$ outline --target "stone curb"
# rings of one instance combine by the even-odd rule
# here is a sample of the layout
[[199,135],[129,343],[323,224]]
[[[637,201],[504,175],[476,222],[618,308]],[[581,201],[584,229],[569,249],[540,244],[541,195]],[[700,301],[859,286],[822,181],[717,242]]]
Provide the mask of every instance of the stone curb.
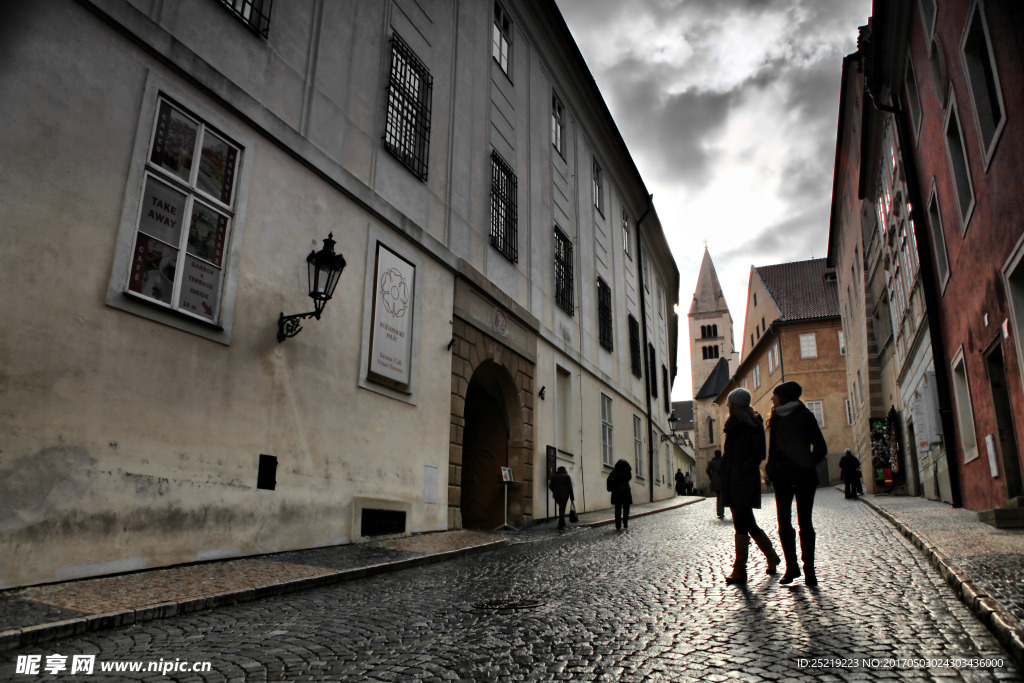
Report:
[[440,562],[460,556],[488,550],[510,544],[508,539],[499,539],[478,545],[345,570],[339,570],[331,574],[290,580],[279,583],[176,601],[172,601],[100,614],[90,615],[0,632],[0,652],[98,631],[211,609],[224,605],[237,604],[377,575],[393,571]]
[[975,583],[968,574],[944,555],[917,532],[911,528],[896,516],[863,497],[857,498],[890,523],[926,555],[929,561],[940,573],[962,602],[993,634],[1018,664],[1024,666],[1024,627],[1013,614]]
[[[630,517],[632,519],[643,517],[679,508],[701,502],[707,498],[699,498],[697,499],[684,502],[677,505],[670,506],[654,509],[635,512],[631,510]],[[614,524],[614,517],[599,520],[592,522],[581,522],[575,526],[583,528],[593,528],[610,524]]]

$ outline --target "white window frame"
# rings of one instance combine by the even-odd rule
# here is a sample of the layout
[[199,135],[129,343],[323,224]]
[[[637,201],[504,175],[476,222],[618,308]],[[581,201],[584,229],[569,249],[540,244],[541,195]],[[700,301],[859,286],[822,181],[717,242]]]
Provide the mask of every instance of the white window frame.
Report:
[[604,214],[603,170],[596,157],[592,157],[592,184],[593,200],[594,206],[603,217]]
[[818,356],[816,342],[816,334],[812,332],[812,333],[799,334],[800,350],[801,358],[817,358]]
[[852,425],[854,419],[853,417],[852,402],[850,398],[845,398],[845,405],[847,420],[847,425]]
[[506,9],[499,3],[495,1],[492,31],[492,58],[498,63],[499,67],[506,76],[511,76],[512,49],[512,33],[514,29],[514,25]]
[[552,95],[552,144],[560,156],[564,157],[565,108],[561,100],[553,90]]
[[[960,43],[960,56],[969,87],[968,92],[972,105],[980,146],[983,151],[984,167],[987,171],[995,149],[1006,123],[1007,118],[998,71],[993,52],[991,38],[984,10],[984,2],[977,0],[971,6]],[[968,38],[974,21],[980,19],[985,51],[984,59],[991,74],[995,89],[995,102],[989,102],[994,114],[1000,115],[986,144],[978,107],[979,103],[976,96],[979,91],[986,89],[984,84],[976,84],[966,50]]]
[[[961,223],[961,236],[965,234],[976,203],[976,198],[967,153],[962,122],[959,116],[956,99],[951,92],[949,99],[950,104],[948,108],[942,131],[947,160],[950,166],[951,178],[954,188],[954,196],[958,210],[957,215]],[[966,187],[970,195],[966,207],[961,198],[962,194],[957,172],[957,164],[954,158],[954,150],[950,147],[949,131],[950,123],[955,121],[959,136],[958,160],[962,161]]]
[[840,328],[837,332],[839,353],[841,356],[845,356],[847,351],[845,335],[844,331]]
[[[922,21],[926,38],[930,37],[933,33],[937,14],[936,0],[919,0],[918,6],[921,13]],[[925,4],[930,5],[926,11]]]
[[[107,305],[225,345],[231,344],[249,185],[252,164],[248,157],[256,142],[251,136],[232,125],[225,116],[157,73],[151,70],[148,75],[138,119],[119,225],[114,260],[106,298]],[[139,219],[145,197],[146,177],[158,178],[162,181],[168,177],[148,162],[161,98],[165,99],[239,149],[230,212],[220,202],[212,201],[207,194],[193,194],[186,211],[196,199],[229,215],[229,226],[223,251],[218,311],[216,320],[212,322],[128,291],[128,286]],[[187,239],[188,226],[182,225],[183,236]],[[174,190],[184,189],[184,184],[174,184]],[[185,223],[188,212],[181,218]]]
[[951,364],[955,402],[959,431],[965,464],[978,458],[980,454],[977,443],[977,437],[970,394],[970,386],[967,371],[965,354],[962,345],[958,350]]
[[613,405],[612,398],[602,393],[601,396],[602,446],[602,463],[609,466],[614,466],[613,429]]
[[634,450],[635,466],[636,476],[642,478],[643,476],[643,448],[642,425],[642,421],[640,416],[633,414],[633,428]]
[[910,116],[915,134],[915,139],[920,136],[923,112],[919,89],[915,71],[912,60],[908,51],[905,62],[904,83],[904,89],[909,107]]
[[761,376],[760,367],[759,363],[753,366],[752,371],[753,386],[755,390],[759,388],[761,384]]
[[819,427],[824,427],[825,425],[823,406],[823,402],[819,400],[814,401],[805,401],[805,404],[808,409],[815,417],[818,423]]
[[939,289],[940,293],[944,292],[950,273],[941,215],[938,192],[935,178],[933,177],[926,210],[926,217],[932,242],[933,252],[938,270],[939,280]]
[[628,212],[623,208],[622,214],[623,251],[628,259],[632,260],[631,242],[630,233],[630,224]]

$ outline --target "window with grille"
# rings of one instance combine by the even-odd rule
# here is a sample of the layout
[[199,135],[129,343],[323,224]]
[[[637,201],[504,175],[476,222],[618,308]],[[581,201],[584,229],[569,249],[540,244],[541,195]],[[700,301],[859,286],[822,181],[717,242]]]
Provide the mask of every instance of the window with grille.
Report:
[[268,38],[270,16],[272,4],[272,0],[221,0],[221,4],[227,8],[247,25],[249,29],[253,31],[264,38]]
[[638,378],[642,377],[640,335],[639,322],[630,314],[628,320],[630,349],[631,369],[632,374]]
[[557,227],[554,227],[555,274],[555,287],[556,303],[570,315],[574,315],[573,278],[573,248],[569,237]]
[[491,223],[490,236],[491,244],[513,263],[518,263],[516,198],[517,192],[517,179],[511,168],[496,151],[492,151]]
[[564,122],[565,114],[564,107],[557,95],[552,93],[552,119],[551,128],[552,144],[559,154],[564,156]]
[[611,466],[614,464],[613,457],[613,424],[612,399],[601,393],[602,446],[602,462],[606,465]]
[[494,18],[492,44],[492,55],[506,75],[510,75],[512,23],[507,13],[497,1],[494,6]]
[[599,342],[602,347],[609,351],[613,351],[613,337],[612,306],[611,291],[609,286],[603,279],[598,278],[597,282],[598,296],[598,313],[599,335]]
[[656,363],[656,353],[653,344],[648,343],[648,366],[649,370],[648,377],[649,388],[651,396],[656,398],[658,395],[657,378],[655,373]]
[[430,117],[432,86],[432,79],[426,67],[396,32],[392,37],[392,62],[389,86],[386,128],[384,140],[388,151],[419,178],[424,181],[427,177],[427,163],[430,128]]

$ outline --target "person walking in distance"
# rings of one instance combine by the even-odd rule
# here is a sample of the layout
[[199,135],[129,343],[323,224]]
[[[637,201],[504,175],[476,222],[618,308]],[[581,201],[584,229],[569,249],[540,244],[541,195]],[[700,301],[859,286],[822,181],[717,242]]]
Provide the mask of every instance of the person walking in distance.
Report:
[[858,492],[858,484],[861,476],[860,471],[860,462],[850,449],[846,449],[844,456],[840,459],[839,464],[841,472],[841,477],[844,482],[845,499],[856,499]]
[[762,418],[750,408],[751,394],[746,390],[738,387],[727,396],[729,416],[724,425],[725,438],[724,451],[721,467],[721,499],[730,509],[735,531],[735,558],[731,574],[726,579],[727,584],[738,584],[747,582],[747,563],[750,540],[753,539],[764,555],[768,563],[767,574],[772,575],[781,561],[766,533],[758,527],[752,509],[761,507],[761,489],[760,464],[766,457],[765,437]]
[[631,466],[625,459],[619,459],[607,479],[607,489],[611,494],[611,502],[615,507],[615,524],[617,530],[628,529],[629,512],[632,501],[631,487],[630,482],[632,478]]
[[720,494],[721,488],[721,476],[722,454],[721,450],[715,450],[713,458],[707,465],[706,472],[709,478],[709,488],[710,492],[716,495],[716,511],[719,519],[724,519],[724,505]]
[[677,469],[677,473],[675,475],[675,491],[676,495],[684,495],[685,491],[685,476],[681,469]]
[[566,525],[565,520],[565,513],[567,504],[570,499],[574,502],[573,484],[571,478],[564,466],[559,466],[549,482],[549,487],[555,500],[558,511],[558,531],[564,530]]
[[814,560],[815,548],[815,533],[812,520],[814,499],[818,481],[816,467],[827,455],[827,445],[814,415],[799,399],[803,389],[798,383],[790,381],[776,387],[771,398],[773,407],[768,423],[769,443],[766,472],[775,489],[779,534],[787,570],[779,582],[787,585],[801,575],[796,554],[796,533],[792,524],[792,505],[795,497],[800,535],[801,554],[806,586],[817,586]]

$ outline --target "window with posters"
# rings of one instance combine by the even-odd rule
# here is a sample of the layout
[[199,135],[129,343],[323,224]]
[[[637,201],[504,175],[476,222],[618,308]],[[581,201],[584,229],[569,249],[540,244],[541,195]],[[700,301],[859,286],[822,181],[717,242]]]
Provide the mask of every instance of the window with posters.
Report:
[[235,213],[236,179],[242,148],[201,120],[161,95],[158,102],[142,180],[142,191],[138,207],[128,272],[127,292],[155,304],[215,324],[219,322],[227,245]]

